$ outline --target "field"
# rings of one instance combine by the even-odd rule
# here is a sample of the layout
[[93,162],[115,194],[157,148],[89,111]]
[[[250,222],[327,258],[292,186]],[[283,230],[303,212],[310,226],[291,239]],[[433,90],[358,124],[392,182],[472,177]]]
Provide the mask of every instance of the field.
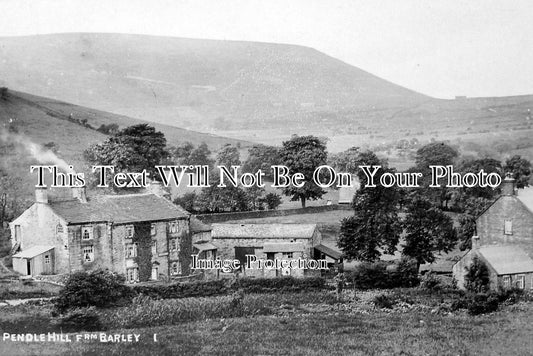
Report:
[[[307,355],[439,355],[529,355],[533,346],[533,304],[522,303],[503,307],[495,313],[481,316],[471,316],[461,311],[452,313],[442,312],[430,307],[392,310],[378,309],[364,302],[376,292],[358,292],[358,299],[335,304],[327,303],[305,303],[305,298],[299,303],[280,305],[274,314],[249,317],[219,318],[159,326],[128,329],[124,328],[107,330],[105,335],[118,334],[139,334],[140,342],[103,343],[98,340],[88,341],[75,341],[76,333],[70,335],[71,343],[54,342],[22,342],[0,341],[1,355],[101,355],[105,354],[126,355],[190,355],[203,354],[226,355],[265,355],[284,354]],[[43,316],[43,310],[25,306],[2,314],[0,325],[2,332],[17,332],[5,327],[6,322],[24,318],[26,323],[38,325]],[[267,305],[279,301],[279,295],[261,295]],[[42,332],[47,332],[46,324],[41,324]],[[26,332],[37,332],[34,326]],[[85,332],[80,332],[82,340]]]

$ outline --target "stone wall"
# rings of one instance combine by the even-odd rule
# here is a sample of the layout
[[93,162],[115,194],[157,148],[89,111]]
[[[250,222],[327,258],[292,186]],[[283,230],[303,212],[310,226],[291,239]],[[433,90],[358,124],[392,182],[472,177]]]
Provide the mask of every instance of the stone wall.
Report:
[[339,210],[352,210],[351,205],[327,205],[323,206],[301,208],[278,210],[271,210],[240,212],[221,213],[213,214],[202,214],[197,216],[203,223],[216,223],[234,220],[264,218],[269,217],[284,216],[302,214],[308,214]]

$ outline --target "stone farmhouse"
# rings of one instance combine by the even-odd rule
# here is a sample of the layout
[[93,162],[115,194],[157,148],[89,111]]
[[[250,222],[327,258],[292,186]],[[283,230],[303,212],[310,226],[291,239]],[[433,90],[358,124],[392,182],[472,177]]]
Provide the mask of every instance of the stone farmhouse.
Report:
[[505,178],[502,184],[502,195],[476,219],[476,225],[477,234],[472,239],[472,249],[461,258],[453,267],[453,274],[458,283],[458,287],[465,288],[465,270],[471,263],[473,257],[478,256],[487,266],[490,272],[490,285],[491,289],[515,287],[528,290],[533,289],[533,188],[515,190],[513,178]]
[[189,275],[192,250],[190,227],[190,216],[186,211],[170,202],[161,195],[151,194],[107,195],[87,199],[84,188],[73,188],[73,199],[55,201],[48,199],[47,189],[36,189],[36,202],[10,224],[12,240],[13,262],[14,269],[23,275],[35,276],[41,274],[63,274],[83,270],[106,269],[125,275],[128,282],[155,280],[166,280],[171,277]]
[[[246,255],[256,255],[258,259],[280,259],[287,260],[300,258],[305,259],[319,259],[332,250],[321,245],[322,237],[316,224],[212,224],[212,243],[218,247],[217,254],[222,259],[239,259],[241,266],[246,264]],[[303,269],[248,269],[242,268],[241,272],[244,276],[259,277],[273,277],[287,275],[298,277],[321,275],[321,270]],[[336,253],[331,253],[334,261],[339,261],[340,255]]]

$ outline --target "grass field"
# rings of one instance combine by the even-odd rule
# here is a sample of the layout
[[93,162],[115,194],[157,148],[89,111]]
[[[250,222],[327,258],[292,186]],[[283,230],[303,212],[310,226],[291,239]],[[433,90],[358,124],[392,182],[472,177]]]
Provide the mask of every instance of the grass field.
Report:
[[[103,343],[98,340],[86,341],[75,341],[76,334],[70,334],[71,343],[53,342],[32,343],[0,341],[0,355],[197,355],[274,355],[283,354],[308,355],[530,355],[533,348],[533,305],[524,303],[504,307],[499,311],[492,314],[474,317],[461,312],[451,314],[437,313],[430,309],[402,311],[396,310],[391,311],[371,308],[344,312],[342,303],[331,309],[310,308],[302,304],[299,312],[278,313],[274,315],[203,320],[164,326],[108,330],[105,334],[139,334],[140,342]],[[10,313],[4,313],[0,318],[4,321]],[[11,331],[2,327],[2,333]]]

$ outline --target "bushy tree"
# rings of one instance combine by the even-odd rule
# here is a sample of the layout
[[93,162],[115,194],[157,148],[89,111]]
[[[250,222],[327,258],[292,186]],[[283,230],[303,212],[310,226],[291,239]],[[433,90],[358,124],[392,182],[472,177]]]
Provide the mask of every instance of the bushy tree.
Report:
[[279,194],[273,193],[267,193],[262,199],[263,201],[266,205],[269,210],[273,210],[277,209],[282,202],[282,198]]
[[408,204],[405,219],[403,223],[405,234],[402,254],[416,260],[418,265],[425,263],[432,263],[435,259],[435,254],[439,252],[449,252],[454,248],[457,242],[457,235],[451,218],[444,213],[439,209],[435,208],[428,200],[421,196],[415,198]]
[[265,175],[265,179],[272,179],[272,166],[281,164],[281,160],[279,150],[278,148],[272,146],[260,145],[256,145],[248,150],[248,157],[244,163],[242,167],[243,172],[256,173],[260,168]]
[[82,271],[76,272],[70,275],[65,285],[59,292],[59,296],[54,302],[56,309],[61,313],[69,309],[83,307],[107,307],[115,305],[120,302],[132,298],[132,291],[124,284],[125,279],[123,276],[104,270],[97,270],[88,272]]
[[234,165],[238,167],[241,163],[240,158],[240,154],[238,148],[230,144],[226,144],[218,151],[216,159],[217,165],[224,166],[229,169]]
[[157,176],[155,166],[161,164],[169,155],[166,149],[166,140],[163,133],[155,130],[155,128],[146,124],[141,124],[128,127],[118,132],[103,143],[94,145],[85,151],[85,157],[90,163],[101,165],[111,165],[115,167],[115,171],[124,172],[141,172],[144,168],[152,177]]
[[176,198],[173,203],[180,206],[184,209],[191,213],[195,212],[195,205],[197,198],[197,194],[194,192],[188,192],[181,196]]
[[516,181],[517,188],[523,188],[529,186],[529,181],[531,177],[532,168],[531,167],[531,162],[524,158],[523,159],[520,155],[516,155],[506,160],[504,168],[505,172],[510,172]]
[[[395,253],[402,229],[398,205],[401,198],[401,190],[396,187],[385,188],[378,183],[376,187],[368,187],[364,185],[356,192],[352,204],[354,215],[341,220],[341,228],[338,240],[338,245],[342,250],[346,258],[372,262],[380,258],[383,251],[390,254]],[[384,169],[377,172],[377,177],[388,170]]]
[[327,152],[325,144],[317,137],[313,136],[298,136],[294,135],[290,140],[283,142],[283,146],[280,151],[281,163],[289,168],[291,176],[298,172],[304,175],[305,184],[300,188],[293,186],[292,183],[289,187],[282,189],[284,194],[291,197],[291,201],[300,201],[302,206],[305,207],[306,201],[320,199],[325,191],[313,182],[313,174],[316,168],[327,163]]
[[204,165],[210,167],[214,166],[214,161],[211,157],[211,152],[205,142],[202,142],[198,147],[192,150],[185,164],[194,165]]
[[466,289],[472,292],[478,293],[487,291],[489,289],[490,281],[490,276],[488,268],[482,260],[478,256],[474,256],[469,266],[464,269],[466,269],[465,280],[465,285]]

